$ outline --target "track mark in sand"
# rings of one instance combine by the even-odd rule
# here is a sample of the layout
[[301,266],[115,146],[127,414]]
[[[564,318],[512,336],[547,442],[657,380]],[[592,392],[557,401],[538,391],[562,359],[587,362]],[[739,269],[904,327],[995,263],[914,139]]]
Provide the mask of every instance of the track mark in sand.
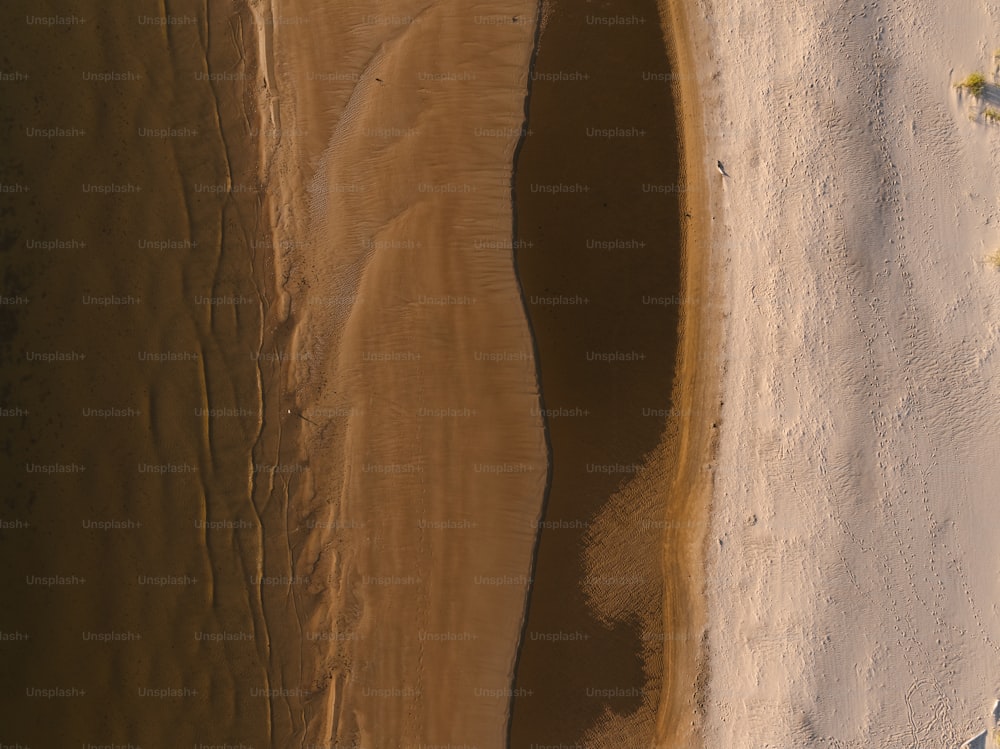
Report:
[[[890,424],[883,419],[883,407],[879,404],[879,456],[884,488],[888,489],[890,465],[896,464],[899,474],[908,470],[920,472],[918,503],[914,506],[907,503],[907,492],[903,491],[890,514],[901,572],[906,576],[909,592],[902,603],[909,609],[928,611],[933,616],[938,642],[949,639],[944,609],[947,590],[942,575],[945,570],[952,569],[968,599],[981,634],[996,651],[996,645],[990,639],[950,545],[930,542],[920,553],[927,555],[926,568],[935,578],[931,588],[934,601],[926,601],[920,593],[913,562],[913,550],[902,543],[900,521],[909,517],[912,534],[922,535],[920,528],[932,529],[938,525],[938,519],[932,509],[929,477],[937,468],[938,447],[935,443],[930,450],[931,466],[918,463],[921,449],[917,442],[918,435],[936,433],[931,424],[926,424],[919,406],[919,394],[913,379],[907,376],[896,386],[904,391],[897,402],[903,406],[914,427],[907,431],[892,428],[892,423],[901,425],[903,421],[892,419]],[[913,739],[922,743],[939,738],[942,729],[954,736],[955,728],[950,719],[950,701],[937,680],[929,683],[926,674],[941,673],[942,664],[932,658],[934,644],[917,641],[917,632],[904,609],[905,634],[897,624],[895,629],[914,680],[906,695],[907,707],[914,692],[925,690],[930,693],[923,702],[925,712],[928,705],[933,705],[933,715],[919,724],[910,716]],[[935,350],[935,341],[926,341],[921,333],[927,326],[911,325],[906,340],[897,342],[890,338],[888,323],[872,305],[879,328],[876,337],[884,345],[888,342],[887,355],[892,358],[885,371],[891,372],[906,371],[914,359],[919,360]],[[892,146],[888,138],[891,129],[879,104],[875,119],[881,157],[891,171],[891,204],[895,228],[890,242],[900,251],[907,246],[908,227],[904,223],[898,186],[901,180],[899,169],[891,158]],[[901,259],[893,264],[893,271],[899,274],[905,287],[912,290],[914,282]],[[912,320],[919,321],[922,317],[911,296],[906,296],[905,310]],[[899,443],[900,436],[909,433],[909,439],[905,445]],[[948,563],[944,568],[938,558],[939,553],[946,557]],[[893,600],[898,624],[900,602]],[[921,608],[915,609],[906,599],[917,602]],[[889,434],[896,435],[890,443]]]
[[[401,44],[408,34],[418,32],[412,30],[418,27],[420,20],[436,3],[431,3],[419,11],[410,22],[402,25],[382,40],[361,66],[361,70],[344,107],[342,117],[354,111],[357,105],[357,100],[363,100],[368,97],[367,90],[372,87],[372,81],[376,81],[380,76],[376,76],[381,61],[392,52],[392,48]],[[333,136],[327,149],[332,149],[335,144]],[[340,130],[339,121],[336,131]]]
[[[898,385],[885,375],[902,367],[898,342],[890,337],[888,322],[879,299],[882,292],[882,276],[889,271],[880,271],[867,283],[860,283],[849,290],[850,315],[862,352],[859,362],[863,394],[862,402],[871,404],[870,427],[875,449],[871,475],[875,480],[873,498],[878,497],[877,516],[888,523],[886,528],[893,543],[889,546],[866,542],[854,532],[837,507],[831,504],[830,515],[850,539],[875,560],[882,574],[885,599],[895,620],[893,628],[904,659],[912,676],[935,672],[936,664],[931,664],[923,644],[917,640],[914,620],[910,613],[911,601],[918,601],[923,608],[933,610],[939,628],[944,625],[939,610],[944,587],[939,581],[935,590],[935,602],[926,601],[921,592],[912,558],[913,550],[906,538],[920,524],[905,496],[894,493],[893,467],[898,465],[898,447],[893,439],[895,414],[889,402]],[[879,187],[879,203],[891,219],[887,232],[887,247],[903,247],[905,230],[899,192],[900,174],[891,156],[887,135],[888,127],[880,100],[884,71],[876,49],[874,96],[865,96],[873,114],[873,138],[879,162],[885,171]],[[915,681],[918,688],[935,691],[937,698],[930,701],[939,709],[945,704],[939,689],[933,685]],[[855,590],[864,592],[841,551],[839,556]],[[919,725],[911,719],[911,730],[914,741],[920,733],[927,739],[930,723]],[[906,593],[902,594],[892,582],[901,576],[906,578]],[[819,473],[828,482],[824,455]],[[878,538],[876,525],[870,533],[862,533],[873,541]],[[906,452],[912,457],[919,453],[914,442]],[[913,386],[908,383],[907,398],[914,398]],[[852,134],[848,131],[841,134],[850,140]],[[932,562],[932,569],[940,566]]]

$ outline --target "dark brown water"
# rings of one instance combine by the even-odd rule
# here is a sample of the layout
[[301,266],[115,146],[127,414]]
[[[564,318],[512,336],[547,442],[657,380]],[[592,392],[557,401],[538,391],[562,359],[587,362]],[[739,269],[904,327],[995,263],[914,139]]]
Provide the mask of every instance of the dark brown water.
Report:
[[181,746],[224,744],[264,746],[295,727],[284,696],[272,697],[286,670],[273,667],[284,624],[280,592],[260,577],[283,567],[266,553],[276,542],[266,518],[281,511],[265,501],[270,481],[256,482],[269,453],[260,387],[274,371],[259,358],[264,303],[260,269],[268,243],[257,169],[257,136],[253,132],[251,31],[232,3],[9,0],[0,11],[0,122],[4,131],[0,172],[0,245],[4,303],[0,308],[0,458],[5,484],[0,513],[2,550],[0,633],[0,744],[45,747],[100,745]]
[[[550,745],[575,746],[606,710],[626,716],[642,704],[645,684],[638,621],[607,628],[595,619],[581,591],[587,573],[582,559],[586,529],[617,489],[632,477],[661,439],[670,407],[681,303],[679,145],[668,62],[655,3],[650,0],[621,0],[610,9],[575,1],[555,4],[541,39],[529,96],[528,133],[517,158],[515,180],[517,265],[536,341],[551,453],[551,480],[538,549],[526,625],[517,666],[510,737],[513,749]],[[648,583],[628,576],[586,582],[625,596]]]

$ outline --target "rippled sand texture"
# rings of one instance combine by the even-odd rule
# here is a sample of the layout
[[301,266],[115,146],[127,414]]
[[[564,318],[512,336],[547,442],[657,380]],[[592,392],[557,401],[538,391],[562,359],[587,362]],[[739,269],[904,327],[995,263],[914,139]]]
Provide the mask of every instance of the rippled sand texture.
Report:
[[278,276],[284,283],[288,424],[298,424],[304,472],[288,507],[289,550],[294,576],[291,598],[302,632],[303,688],[316,691],[306,699],[307,741],[369,746],[446,745],[501,746],[512,672],[546,468],[532,346],[512,267],[510,165],[522,119],[533,10],[527,3],[493,6],[399,3],[384,12],[362,3],[275,2],[260,19],[272,31],[275,113],[281,144],[271,182],[277,191]]

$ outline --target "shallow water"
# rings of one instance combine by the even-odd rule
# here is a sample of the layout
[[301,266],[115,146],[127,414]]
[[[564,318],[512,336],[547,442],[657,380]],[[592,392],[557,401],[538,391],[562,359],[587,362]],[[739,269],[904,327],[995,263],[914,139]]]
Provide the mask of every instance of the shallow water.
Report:
[[4,295],[21,299],[0,309],[3,333],[0,437],[7,488],[0,517],[7,563],[0,576],[5,606],[0,618],[4,667],[0,743],[32,746],[267,744],[271,733],[292,725],[269,694],[268,660],[274,645],[262,601],[273,593],[260,583],[265,533],[252,497],[253,450],[262,428],[258,356],[263,309],[254,267],[262,261],[261,195],[255,180],[257,146],[244,101],[253,74],[241,49],[248,33],[228,3],[198,3],[170,4],[122,2],[52,3],[16,0],[3,6],[2,122],[6,139],[0,175]]
[[[605,714],[628,715],[656,696],[657,685],[646,681],[642,654],[644,633],[636,620],[605,627],[590,608],[583,592],[585,583],[628,598],[657,583],[656,579],[635,579],[634,573],[589,582],[583,558],[588,530],[619,487],[631,480],[663,436],[670,410],[681,304],[680,147],[671,89],[671,75],[655,2],[630,0],[608,12],[586,4],[555,4],[542,34],[530,92],[528,130],[516,164],[517,264],[536,341],[551,450],[552,472],[514,688],[510,746],[577,745]],[[650,578],[659,574],[656,556],[649,559]]]

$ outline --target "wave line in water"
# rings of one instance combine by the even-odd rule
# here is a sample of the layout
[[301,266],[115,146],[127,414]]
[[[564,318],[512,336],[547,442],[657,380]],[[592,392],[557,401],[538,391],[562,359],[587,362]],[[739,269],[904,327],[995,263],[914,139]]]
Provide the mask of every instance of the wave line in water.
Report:
[[[511,261],[526,324],[531,340],[538,400],[539,416],[542,426],[545,449],[546,473],[538,517],[540,522],[546,516],[553,476],[551,438],[542,382],[540,357],[537,338],[532,321],[525,290],[518,267],[517,249],[518,243],[518,208],[517,187],[519,159],[529,127],[532,89],[543,27],[543,11],[545,0],[537,0],[533,38],[527,73],[521,129],[513,152],[510,185],[512,220],[512,238]],[[513,715],[517,692],[516,681],[527,631],[532,598],[533,582],[537,567],[543,522],[536,523],[535,539],[532,547],[522,617],[522,623],[515,650],[511,673],[511,687],[506,719],[506,747],[511,749]]]

